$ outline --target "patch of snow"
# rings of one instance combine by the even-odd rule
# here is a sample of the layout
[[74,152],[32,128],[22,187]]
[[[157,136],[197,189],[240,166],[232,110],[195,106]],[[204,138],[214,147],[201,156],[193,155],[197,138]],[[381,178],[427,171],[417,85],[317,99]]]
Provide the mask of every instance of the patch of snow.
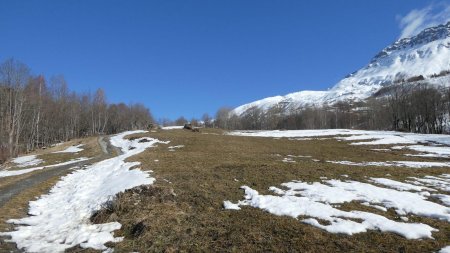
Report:
[[238,204],[235,204],[229,201],[224,201],[223,204],[224,209],[233,210],[239,210],[241,209]]
[[182,129],[185,127],[183,126],[167,126],[165,127],[160,128],[163,130],[171,130]]
[[289,157],[284,157],[286,158],[283,158],[282,162],[289,163],[296,163],[296,161]]
[[[425,189],[387,179],[372,178],[369,180],[402,189],[400,190],[385,188],[370,184],[355,181],[327,180],[321,182],[306,183],[299,180],[281,184],[286,190],[275,187],[268,188],[277,195],[261,195],[255,190],[247,186],[241,186],[245,191],[245,199],[238,202],[237,206],[250,206],[262,209],[276,215],[285,215],[297,218],[301,216],[311,217],[301,221],[333,233],[354,234],[377,228],[381,231],[397,233],[409,239],[432,238],[432,233],[435,229],[425,224],[417,223],[403,223],[390,220],[383,216],[361,211],[343,211],[335,208],[337,204],[355,201],[367,206],[373,207],[385,212],[389,208],[393,208],[402,220],[407,221],[407,217],[401,218],[407,214],[433,218],[450,222],[450,208],[428,200],[429,195],[405,191],[409,190],[421,190]],[[328,225],[320,224],[318,219],[328,221]],[[354,221],[359,218],[362,222]]]
[[23,156],[12,159],[13,163],[17,164],[18,167],[23,167],[34,166],[39,164],[43,162],[43,160],[37,158],[37,155],[31,155],[27,156]]
[[311,158],[311,156],[307,155],[308,156],[302,155],[287,155],[287,157],[296,158]]
[[450,206],[450,195],[440,194],[433,194],[430,196],[438,198],[442,203],[448,206]]
[[422,178],[412,177],[409,179],[413,179],[412,183],[423,185],[439,190],[443,191],[450,192],[450,178],[446,177],[447,173],[440,176],[426,176]]
[[29,173],[33,171],[40,170],[44,168],[45,167],[35,167],[33,168],[17,170],[0,170],[0,178],[5,177],[14,176]]
[[447,246],[443,248],[438,252],[441,253],[450,253],[450,246]]
[[374,182],[381,185],[387,186],[387,187],[401,191],[422,191],[426,190],[430,191],[434,191],[436,190],[427,187],[414,185],[393,180],[384,178],[370,178],[370,181]]
[[183,145],[178,145],[174,146],[170,146],[168,147],[169,151],[174,152],[176,148],[177,149],[182,148],[185,146]]
[[[353,196],[357,198],[355,193],[337,188],[331,190],[337,190],[336,192],[330,191],[321,194],[319,189],[313,189],[316,187],[322,188],[322,184],[318,183],[313,183],[309,189],[313,192],[305,191],[297,191],[293,194],[289,191],[284,192],[281,196],[271,195],[261,195],[255,190],[247,186],[243,186],[245,193],[245,199],[236,203],[237,207],[242,206],[249,206],[262,209],[273,214],[283,216],[290,216],[294,218],[301,216],[311,217],[300,220],[305,223],[327,231],[331,233],[341,233],[350,235],[376,229],[385,232],[392,232],[403,236],[409,239],[432,238],[432,232],[437,230],[428,225],[419,223],[405,223],[393,221],[383,216],[367,212],[357,211],[343,211],[336,208],[325,201],[321,201],[318,199],[327,199],[333,202],[341,202],[347,198],[341,198],[340,194],[343,193],[348,197]],[[327,221],[330,225],[323,225],[317,219]],[[297,196],[299,193],[302,197]],[[362,219],[362,222],[357,221]],[[348,198],[349,200],[354,198]]]
[[[294,130],[282,131],[278,130],[270,131],[235,131],[227,133],[228,135],[258,137],[273,137],[280,138],[284,137],[289,138],[305,138],[329,136],[335,136],[334,138],[338,140],[350,141],[352,145],[383,145],[408,144],[412,146],[395,146],[390,149],[397,149],[410,148],[410,149],[431,154],[426,156],[450,157],[450,135],[426,134],[419,134],[388,131],[368,131],[360,130],[338,129],[324,129],[322,130]],[[434,146],[430,146],[418,145],[421,143],[447,145],[442,147]],[[386,149],[377,149],[381,151]]]
[[186,147],[183,145],[177,145],[175,146],[169,146],[168,149],[174,149]]
[[[83,170],[78,170],[62,178],[51,190],[49,194],[42,195],[40,199],[30,202],[29,217],[8,221],[18,225],[15,231],[0,233],[4,236],[10,236],[12,241],[16,243],[19,248],[31,252],[62,252],[68,248],[78,245],[84,248],[91,248],[99,250],[108,249],[104,245],[108,241],[117,242],[122,238],[114,238],[113,231],[121,228],[121,223],[115,222],[100,224],[92,224],[89,220],[90,216],[114,195],[127,189],[144,184],[152,184],[155,179],[150,177],[148,173],[137,169],[130,169],[139,166],[140,162],[126,162],[125,159],[142,152],[160,141],[153,139],[149,142],[138,143],[140,139],[132,140],[125,139],[124,136],[144,131],[129,131],[111,137],[111,143],[123,151],[122,155],[101,161],[89,166]],[[131,146],[136,148],[130,150]]]
[[446,158],[450,157],[450,147],[446,146],[431,146],[417,145],[413,145],[411,146],[406,146],[405,148],[416,151],[420,152],[424,152],[428,154],[426,154],[408,155],[411,156],[432,157],[442,157]]
[[376,162],[362,162],[340,161],[327,161],[327,162],[335,164],[349,165],[352,166],[371,166],[388,167],[392,166],[397,167],[420,168],[441,167],[450,167],[450,163],[446,162],[427,162],[405,161],[398,161]]
[[55,153],[77,153],[84,150],[84,149],[80,148],[84,145],[82,144],[80,144],[76,146],[71,146],[61,151],[52,152]]
[[0,173],[0,178],[3,177],[15,176],[24,174],[29,173],[33,171],[40,170],[47,168],[57,167],[60,166],[67,165],[80,162],[83,161],[89,160],[91,158],[82,157],[80,158],[74,159],[61,163],[50,165],[25,169],[19,170],[1,170]]

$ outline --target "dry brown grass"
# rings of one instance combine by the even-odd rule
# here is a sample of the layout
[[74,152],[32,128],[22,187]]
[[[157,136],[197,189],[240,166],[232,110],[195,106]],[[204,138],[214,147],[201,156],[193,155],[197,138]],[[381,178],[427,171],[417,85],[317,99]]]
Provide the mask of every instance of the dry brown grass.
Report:
[[[327,160],[375,161],[420,160],[416,158],[403,156],[404,151],[386,152],[372,151],[372,147],[351,146],[346,143],[333,140],[318,140],[300,141],[281,139],[225,136],[220,130],[202,130],[201,134],[182,130],[174,130],[140,135],[148,136],[171,141],[168,145],[161,144],[131,159],[143,162],[141,168],[153,170],[157,181],[153,186],[131,190],[118,195],[116,202],[96,215],[93,220],[97,222],[119,221],[124,227],[115,234],[126,237],[124,241],[113,246],[117,252],[198,252],[261,252],[431,252],[450,244],[450,228],[448,223],[426,218],[410,217],[412,221],[425,222],[440,230],[433,235],[437,240],[407,240],[395,234],[372,231],[351,236],[329,233],[302,223],[293,218],[276,216],[258,209],[246,207],[239,211],[223,210],[222,204],[224,200],[236,201],[242,199],[244,193],[238,188],[243,185],[247,185],[263,193],[268,193],[267,188],[292,180],[317,181],[322,177],[339,178],[344,174],[349,175],[349,179],[364,180],[368,177],[385,177],[387,173],[391,174],[393,179],[404,179],[409,176],[439,175],[450,172],[448,168],[415,169],[391,167],[359,167],[326,163]],[[281,161],[287,155],[309,155],[322,161],[316,163],[309,158],[295,158],[296,163],[285,163]],[[349,203],[342,206],[342,209],[379,211],[372,208],[363,206],[357,203]],[[186,145],[172,153],[167,147],[174,145]],[[391,209],[386,216],[395,219],[399,219]]]

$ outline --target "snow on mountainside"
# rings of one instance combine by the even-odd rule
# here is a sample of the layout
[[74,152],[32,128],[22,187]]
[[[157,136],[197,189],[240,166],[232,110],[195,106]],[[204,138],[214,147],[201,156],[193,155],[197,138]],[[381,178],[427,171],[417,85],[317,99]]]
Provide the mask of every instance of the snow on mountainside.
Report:
[[374,57],[368,65],[343,79],[328,91],[302,91],[293,93],[283,96],[270,97],[237,107],[232,111],[237,115],[243,114],[246,110],[255,106],[265,110],[275,106],[280,106],[284,108],[294,108],[308,106],[327,104],[332,104],[336,102],[345,100],[358,101],[368,98],[384,86],[392,84],[393,80],[404,79],[421,75],[433,83],[433,78],[429,77],[434,74],[438,74],[442,71],[450,70],[450,21],[449,23],[425,29],[420,33],[414,37],[401,39],[384,49]]

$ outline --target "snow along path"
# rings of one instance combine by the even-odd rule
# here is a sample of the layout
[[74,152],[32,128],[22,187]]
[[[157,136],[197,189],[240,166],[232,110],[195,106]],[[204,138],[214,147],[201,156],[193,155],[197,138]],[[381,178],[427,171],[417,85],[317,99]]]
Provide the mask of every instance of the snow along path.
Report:
[[102,203],[106,202],[110,197],[124,190],[140,185],[153,183],[154,179],[150,177],[148,173],[135,169],[131,170],[132,167],[138,166],[140,162],[124,162],[128,158],[141,152],[161,141],[145,137],[149,142],[138,143],[142,138],[131,141],[123,138],[127,135],[144,132],[142,131],[130,131],[111,137],[111,144],[120,148],[123,154],[94,164],[83,170],[78,170],[62,178],[51,190],[49,194],[44,195],[39,199],[30,203],[29,217],[8,221],[18,225],[16,231],[0,233],[0,235],[10,236],[12,241],[16,243],[19,248],[29,252],[62,252],[68,248],[78,245],[84,248],[92,248],[100,250],[106,250],[104,244],[109,241],[117,242],[122,238],[114,238],[113,231],[120,228],[122,224],[115,222],[100,224],[91,224],[89,219],[93,212],[99,209]]
[[[276,215],[284,215],[293,217],[306,216],[301,221],[332,233],[341,233],[350,235],[375,229],[385,232],[392,232],[403,236],[408,239],[432,238],[432,232],[437,230],[428,225],[419,223],[409,223],[393,221],[381,215],[360,211],[344,211],[337,209],[334,205],[355,201],[365,205],[372,206],[380,210],[387,211],[387,208],[393,208],[397,214],[402,216],[407,214],[428,217],[450,222],[450,208],[427,200],[428,192],[409,192],[405,190],[430,190],[425,188],[415,187],[413,185],[386,179],[372,178],[371,180],[393,188],[390,189],[356,181],[324,180],[320,182],[308,183],[297,181],[282,184],[287,190],[274,187],[268,188],[277,195],[261,195],[255,190],[247,186],[240,187],[245,190],[245,199],[235,204],[229,201],[224,201],[225,209],[239,210],[241,206],[250,206],[262,209]],[[328,224],[322,224],[320,220],[328,221]]]
[[38,167],[31,168],[18,170],[0,170],[0,178],[2,177],[6,177],[20,175],[28,173],[33,171],[40,170],[48,168],[60,167],[61,166],[69,165],[89,160],[91,158],[81,157],[79,158],[73,159],[68,161],[57,164],[50,165]]

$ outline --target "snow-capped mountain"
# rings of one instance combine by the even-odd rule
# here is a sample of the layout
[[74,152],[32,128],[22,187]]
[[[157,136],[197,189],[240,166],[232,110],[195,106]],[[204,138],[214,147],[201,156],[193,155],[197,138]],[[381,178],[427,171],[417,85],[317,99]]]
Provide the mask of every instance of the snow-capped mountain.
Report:
[[373,58],[367,66],[349,75],[327,91],[302,91],[288,94],[284,96],[280,96],[270,97],[237,107],[232,111],[237,115],[243,114],[246,110],[255,106],[265,110],[275,106],[280,106],[286,108],[294,108],[310,106],[318,106],[326,104],[332,104],[338,101],[348,100],[355,101],[363,100],[371,96],[384,86],[393,84],[393,80],[406,79],[422,75],[426,79],[432,82],[431,75],[450,70],[450,21],[449,23],[425,29],[414,37],[401,39],[384,49]]

